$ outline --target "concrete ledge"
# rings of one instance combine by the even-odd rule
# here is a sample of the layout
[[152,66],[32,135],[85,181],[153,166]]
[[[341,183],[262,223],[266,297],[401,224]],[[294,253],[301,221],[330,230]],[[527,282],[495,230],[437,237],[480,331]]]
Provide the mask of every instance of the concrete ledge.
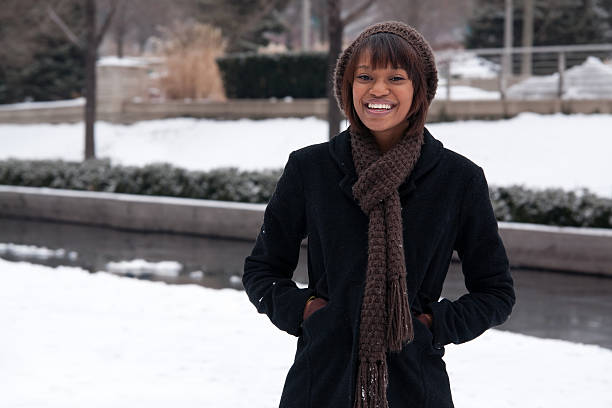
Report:
[[[0,217],[15,217],[68,222],[130,230],[202,235],[223,238],[254,240],[258,233],[262,222],[265,205],[223,202],[219,201],[66,190],[9,186],[0,185]],[[500,222],[499,226],[512,266],[605,275],[612,276],[612,230],[603,229],[560,227]]]
[[[98,119],[116,123],[133,123],[137,121],[181,117],[224,119],[230,120],[243,118],[260,119],[287,117],[307,117],[314,116],[325,120],[327,116],[327,99],[298,99],[286,102],[282,100],[256,99],[248,99],[223,102],[208,102],[204,101],[182,102],[175,101],[159,102],[124,102],[118,106],[100,102],[98,108]],[[452,120],[497,119],[515,116],[523,112],[531,112],[541,114],[551,114],[560,112],[589,114],[596,113],[612,113],[612,99],[607,100],[477,100],[434,100],[429,110],[428,121],[433,122]],[[0,123],[17,123],[21,124],[42,123],[74,123],[83,121],[83,106],[4,110],[0,109]]]
[[10,186],[0,185],[0,217],[16,217],[76,223],[130,230],[202,235],[216,237],[254,240],[261,226],[265,205],[167,197],[145,196],[124,194]]
[[608,229],[563,227],[559,227],[531,224],[499,222],[500,233],[506,247],[509,258],[513,266],[537,268],[573,272],[585,272],[612,276],[612,230]]

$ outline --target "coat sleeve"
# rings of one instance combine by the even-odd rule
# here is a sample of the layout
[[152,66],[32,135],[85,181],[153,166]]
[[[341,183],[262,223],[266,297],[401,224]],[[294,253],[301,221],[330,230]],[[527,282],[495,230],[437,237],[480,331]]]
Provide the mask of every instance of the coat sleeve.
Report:
[[433,316],[433,326],[434,342],[438,347],[451,343],[459,344],[473,339],[489,328],[503,323],[510,314],[515,302],[515,294],[507,256],[500,235],[489,196],[488,187],[482,168],[478,168],[477,172],[468,184],[461,206],[459,225],[455,246],[461,261],[465,284],[469,293],[452,302],[446,299],[429,304],[426,308]]
[[307,288],[298,288],[292,277],[298,261],[301,242],[306,237],[305,202],[301,174],[295,154],[292,152],[264,213],[264,221],[251,254],[246,258],[243,277],[243,284],[248,297],[260,313],[265,313],[278,328],[296,336],[300,334],[304,307],[308,298],[314,294],[314,290]]

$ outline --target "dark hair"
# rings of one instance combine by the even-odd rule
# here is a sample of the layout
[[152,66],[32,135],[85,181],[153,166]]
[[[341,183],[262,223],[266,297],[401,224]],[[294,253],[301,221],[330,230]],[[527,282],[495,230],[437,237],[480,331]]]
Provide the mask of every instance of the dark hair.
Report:
[[362,53],[367,52],[370,56],[370,65],[373,69],[391,67],[404,69],[412,83],[414,90],[412,103],[408,114],[409,126],[407,130],[407,134],[415,134],[422,131],[424,127],[429,104],[427,97],[427,86],[425,81],[424,64],[414,47],[405,39],[397,35],[386,32],[380,32],[367,37],[358,45],[350,57],[343,75],[341,93],[344,112],[350,123],[352,129],[360,133],[369,133],[368,129],[360,120],[355,110],[352,95],[352,88],[356,66]]

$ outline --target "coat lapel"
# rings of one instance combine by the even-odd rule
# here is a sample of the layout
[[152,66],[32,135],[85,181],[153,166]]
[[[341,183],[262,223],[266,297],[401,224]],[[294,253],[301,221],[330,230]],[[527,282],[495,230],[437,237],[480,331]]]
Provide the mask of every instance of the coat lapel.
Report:
[[[347,129],[336,136],[330,141],[329,146],[331,156],[344,176],[339,183],[339,187],[347,197],[356,202],[352,192],[352,188],[357,179],[357,175],[352,158],[350,142],[350,134]],[[421,177],[426,174],[437,165],[440,159],[443,148],[442,143],[433,137],[425,127],[424,132],[424,143],[422,147],[421,154],[416,164],[414,169],[408,178],[399,188],[400,199],[407,197],[416,187],[416,181]]]
[[329,146],[331,156],[344,176],[339,183],[339,187],[348,198],[356,203],[355,199],[352,192],[352,185],[357,181],[357,176],[352,157],[349,131],[345,130],[336,136],[330,141]]

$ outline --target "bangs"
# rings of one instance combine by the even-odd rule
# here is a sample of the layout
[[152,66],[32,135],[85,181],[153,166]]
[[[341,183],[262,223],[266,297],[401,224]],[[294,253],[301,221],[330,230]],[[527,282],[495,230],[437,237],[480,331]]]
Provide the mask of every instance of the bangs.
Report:
[[389,67],[396,69],[404,69],[412,81],[419,70],[417,66],[420,61],[411,45],[404,39],[394,34],[388,33],[377,33],[366,38],[356,49],[354,53],[355,54],[355,64],[361,55],[368,55],[370,60],[370,66],[373,69],[382,69]]

